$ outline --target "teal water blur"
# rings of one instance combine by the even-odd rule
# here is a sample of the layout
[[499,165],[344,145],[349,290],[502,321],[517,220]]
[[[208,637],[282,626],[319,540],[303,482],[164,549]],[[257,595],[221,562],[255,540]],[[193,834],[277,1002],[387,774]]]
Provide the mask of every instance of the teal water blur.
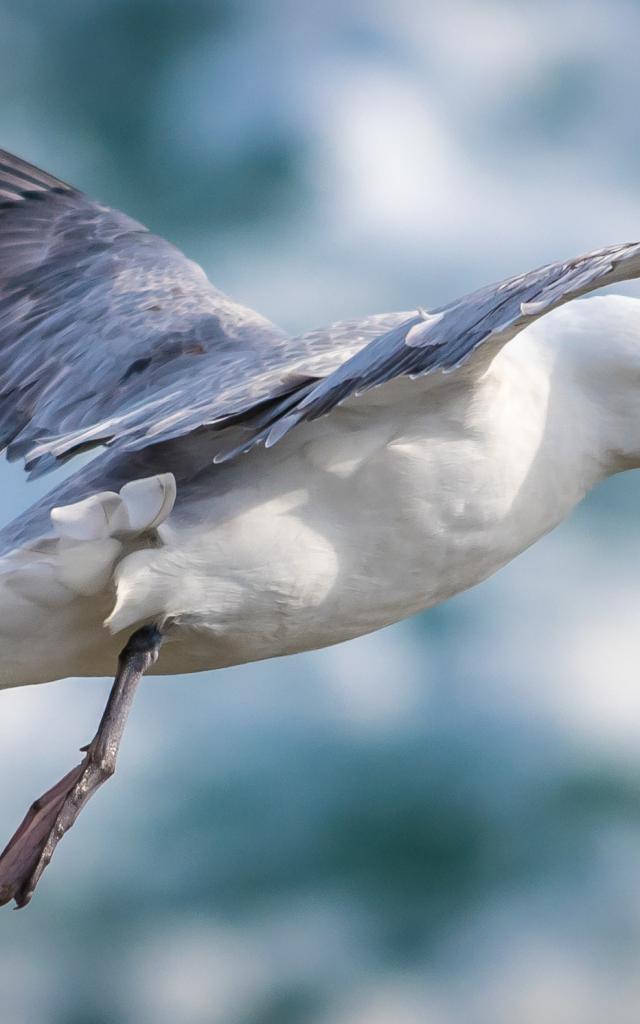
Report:
[[[636,1022],[640,1000],[640,700],[637,665],[640,482],[628,473],[599,488],[561,528],[481,587],[424,616],[332,650],[218,673],[146,682],[139,695],[115,780],[93,802],[61,847],[29,909],[0,917],[0,1018],[4,1024],[589,1024]],[[368,312],[432,305],[499,276],[640,234],[637,45],[640,9],[629,2],[505,3],[330,0],[316,9],[291,2],[186,0],[0,0],[0,143],[139,218],[196,257],[219,286],[293,331]],[[110,683],[74,680],[0,694],[0,820],[8,836],[32,798],[72,764],[77,747],[92,735]],[[2,517],[17,514],[51,483],[26,485],[18,468],[2,465]]]

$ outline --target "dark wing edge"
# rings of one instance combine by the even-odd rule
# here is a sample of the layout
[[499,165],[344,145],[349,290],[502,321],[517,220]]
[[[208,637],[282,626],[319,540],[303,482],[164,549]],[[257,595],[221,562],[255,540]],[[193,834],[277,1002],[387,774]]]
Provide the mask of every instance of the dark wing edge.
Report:
[[21,202],[32,196],[47,192],[67,193],[80,194],[72,186],[48,173],[5,151],[0,149],[0,206],[9,203]]
[[289,396],[271,408],[268,417],[263,416],[243,446],[221,454],[216,461],[226,461],[258,444],[271,448],[299,423],[322,417],[346,400],[401,376],[416,378],[438,371],[451,372],[468,363],[480,347],[491,344],[491,356],[526,327],[550,311],[578,297],[605,286],[640,277],[640,243],[624,243],[591,252],[568,261],[554,263],[486,287],[428,313],[421,311],[369,343],[322,380],[306,384],[296,396]]

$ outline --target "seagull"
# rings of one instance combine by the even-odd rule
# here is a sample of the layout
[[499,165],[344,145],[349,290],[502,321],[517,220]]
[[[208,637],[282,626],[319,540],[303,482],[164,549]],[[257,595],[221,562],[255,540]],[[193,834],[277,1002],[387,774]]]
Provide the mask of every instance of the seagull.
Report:
[[612,294],[574,301],[590,290],[640,276],[640,243],[620,244],[504,280],[439,308],[375,315],[292,336],[215,289],[197,264],[139,223],[16,157],[0,150],[0,446],[9,460],[21,460],[32,478],[96,448],[92,459],[0,532],[1,688],[79,677],[116,675],[102,719],[79,764],[34,802],[0,856],[0,904],[27,905],[59,841],[98,787],[112,775],[133,697],[142,675],[202,671],[320,648],[366,634],[443,601],[483,580],[558,524],[595,484],[613,473],[640,466],[640,300]]

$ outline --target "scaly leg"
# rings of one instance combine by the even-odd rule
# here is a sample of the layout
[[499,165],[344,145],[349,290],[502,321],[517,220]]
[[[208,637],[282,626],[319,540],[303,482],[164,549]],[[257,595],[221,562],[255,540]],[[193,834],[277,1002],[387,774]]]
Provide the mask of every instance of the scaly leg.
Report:
[[87,752],[81,763],[32,804],[23,821],[0,855],[0,906],[14,899],[18,907],[24,907],[30,900],[38,882],[62,836],[72,826],[83,807],[98,788],[114,773],[119,746],[137,686],[142,676],[156,661],[163,638],[156,626],[144,626],[132,635],[119,657],[117,674],[104,712],[94,739],[83,750]]

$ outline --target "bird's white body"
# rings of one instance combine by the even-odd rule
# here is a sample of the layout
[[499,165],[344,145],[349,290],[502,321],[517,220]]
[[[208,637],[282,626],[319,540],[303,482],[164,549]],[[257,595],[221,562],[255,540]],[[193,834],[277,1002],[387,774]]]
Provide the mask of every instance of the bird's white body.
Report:
[[210,483],[190,495],[187,516],[175,510],[158,524],[153,541],[129,539],[117,523],[99,536],[53,538],[6,556],[0,563],[0,636],[3,684],[10,686],[64,677],[110,674],[122,638],[143,622],[166,623],[168,637],[155,671],[165,673],[209,669],[329,645],[376,629],[431,606],[483,580],[559,523],[597,481],[638,463],[640,412],[633,407],[632,378],[640,378],[640,301],[618,296],[570,303],[533,324],[495,354],[466,372],[392,381],[359,398],[353,398],[322,419],[301,425],[272,450],[257,449],[227,465],[210,469]]
[[109,448],[0,531],[0,687],[71,677],[116,674],[104,714],[81,762],[34,803],[0,856],[0,903],[27,904],[59,840],[93,793],[112,774],[131,703],[142,674],[205,670],[322,647],[370,632],[435,604],[483,580],[560,522],[596,482],[617,471],[640,465],[640,301],[613,297],[573,302],[592,290],[640,277],[640,242],[622,243],[508,278],[430,311],[379,314],[291,336],[214,288],[198,265],[127,215],[93,201],[73,187],[0,149],[0,450],[38,476],[91,447]]

